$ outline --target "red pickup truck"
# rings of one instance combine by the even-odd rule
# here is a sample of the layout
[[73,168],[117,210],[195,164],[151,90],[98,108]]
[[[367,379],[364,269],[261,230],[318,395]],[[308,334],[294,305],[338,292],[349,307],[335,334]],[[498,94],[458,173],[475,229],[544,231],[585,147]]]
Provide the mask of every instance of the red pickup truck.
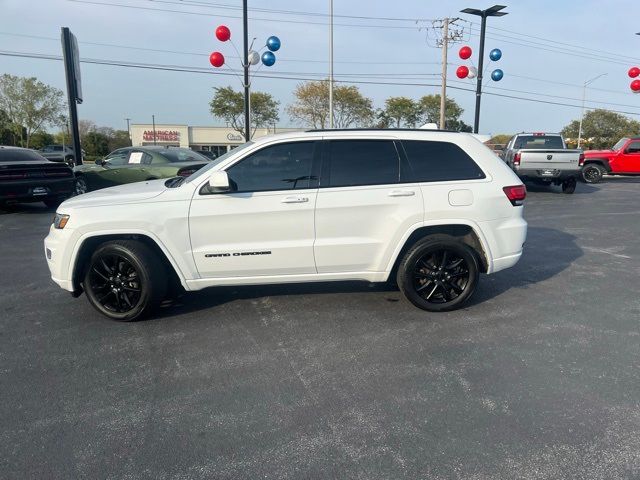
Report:
[[615,175],[640,175],[640,136],[637,137],[622,138],[613,146],[611,150],[592,150],[584,152],[585,158],[582,174],[586,183],[599,183],[604,174]]

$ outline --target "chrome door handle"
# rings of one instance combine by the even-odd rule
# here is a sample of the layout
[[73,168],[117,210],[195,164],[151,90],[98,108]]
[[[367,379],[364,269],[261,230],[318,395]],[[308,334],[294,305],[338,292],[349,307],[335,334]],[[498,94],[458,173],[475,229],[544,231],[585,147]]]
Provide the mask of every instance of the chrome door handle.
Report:
[[414,196],[415,195],[415,191],[411,190],[391,190],[393,191],[389,192],[388,196],[393,197]]
[[309,201],[309,197],[293,196],[288,196],[290,197],[285,197],[282,201],[282,203],[304,203]]

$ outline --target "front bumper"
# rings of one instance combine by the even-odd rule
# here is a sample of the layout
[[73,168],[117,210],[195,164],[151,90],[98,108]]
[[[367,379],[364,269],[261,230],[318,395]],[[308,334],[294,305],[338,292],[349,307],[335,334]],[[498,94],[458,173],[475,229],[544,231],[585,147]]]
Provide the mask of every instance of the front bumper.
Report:
[[72,274],[69,270],[69,266],[71,261],[71,248],[64,248],[72,245],[73,230],[68,228],[60,229],[55,229],[52,224],[50,228],[49,234],[44,241],[44,252],[51,275],[52,280],[63,289],[72,292],[75,290],[73,283]]

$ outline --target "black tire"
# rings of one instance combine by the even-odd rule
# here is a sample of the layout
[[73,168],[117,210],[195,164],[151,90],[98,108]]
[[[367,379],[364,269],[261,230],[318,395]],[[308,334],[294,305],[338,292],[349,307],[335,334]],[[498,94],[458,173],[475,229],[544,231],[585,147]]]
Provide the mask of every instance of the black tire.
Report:
[[89,192],[89,187],[88,183],[83,175],[78,175],[75,180],[74,185],[74,196],[81,195],[81,194]]
[[476,253],[471,247],[447,235],[433,235],[424,238],[414,245],[405,255],[398,269],[397,282],[400,289],[407,299],[416,306],[421,309],[434,312],[455,310],[464,305],[473,294],[477,286],[479,278],[479,265]]
[[568,178],[562,182],[562,189],[563,193],[568,194],[572,194],[576,191],[577,182],[575,178]]
[[43,199],[43,203],[49,208],[54,208],[58,207],[63,200],[62,198],[56,197],[51,197]]
[[599,164],[593,163],[589,163],[591,164],[584,165],[582,169],[582,175],[583,179],[586,183],[593,184],[597,184],[602,180],[603,176],[606,172],[605,168]]
[[111,319],[121,321],[131,321],[140,319],[148,315],[160,304],[167,290],[167,273],[162,262],[154,252],[141,242],[133,240],[117,240],[104,243],[96,249],[91,258],[83,280],[83,287],[92,306],[102,314]]

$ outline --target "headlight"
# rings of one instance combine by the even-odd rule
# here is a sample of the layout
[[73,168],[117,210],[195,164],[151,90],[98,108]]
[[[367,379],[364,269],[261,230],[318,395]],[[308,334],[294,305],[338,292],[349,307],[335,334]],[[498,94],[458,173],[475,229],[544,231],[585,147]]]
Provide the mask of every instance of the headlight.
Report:
[[62,214],[56,213],[53,223],[54,228],[59,229],[63,229],[66,225],[70,218],[70,216],[66,214]]

